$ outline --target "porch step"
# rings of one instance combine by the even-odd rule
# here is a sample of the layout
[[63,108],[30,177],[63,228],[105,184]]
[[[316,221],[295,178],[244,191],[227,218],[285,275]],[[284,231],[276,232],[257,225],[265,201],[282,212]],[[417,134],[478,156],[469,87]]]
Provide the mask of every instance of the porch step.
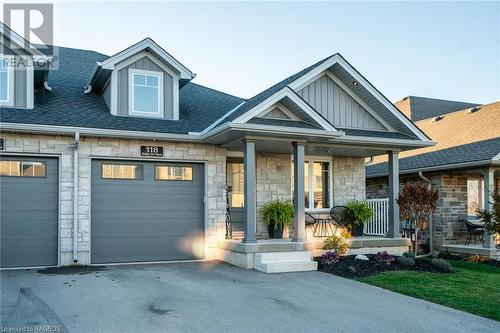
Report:
[[262,272],[269,273],[291,272],[308,271],[317,270],[317,262],[313,261],[311,253],[307,251],[288,251],[284,252],[273,252],[255,253],[255,269]]

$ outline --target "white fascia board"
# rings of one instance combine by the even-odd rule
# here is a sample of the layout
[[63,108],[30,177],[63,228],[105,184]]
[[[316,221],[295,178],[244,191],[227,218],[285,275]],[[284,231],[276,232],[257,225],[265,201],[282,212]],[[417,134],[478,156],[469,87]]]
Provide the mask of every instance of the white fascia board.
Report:
[[497,155],[492,158],[492,160],[496,161],[500,160],[500,151]]
[[[345,133],[341,131],[329,131],[318,129],[294,128],[290,127],[258,124],[240,123],[228,122],[230,123],[225,123],[211,131],[202,135],[202,139],[204,140],[229,130],[251,131],[257,133],[271,135],[276,134],[283,135],[287,135],[295,137],[310,137],[312,136],[330,139],[343,135]],[[300,129],[300,131],[296,130]]]
[[303,100],[289,87],[286,87],[279,91],[256,106],[249,110],[239,117],[235,119],[232,123],[245,123],[251,119],[257,116],[264,111],[269,108],[281,101],[283,98],[288,97],[298,106],[320,125],[324,130],[333,132],[338,131],[336,128],[320,115],[310,106]]
[[0,122],[0,130],[7,130],[31,133],[63,134],[67,134],[69,135],[78,132],[82,135],[105,137],[124,138],[153,139],[179,141],[188,141],[201,142],[201,135],[180,134],[164,133],[140,131],[106,129],[96,128],[75,127],[65,126],[44,125],[30,124],[8,123]]
[[[436,166],[425,167],[405,170],[400,170],[398,174],[409,174],[421,172],[427,172],[445,170],[460,169],[473,167],[494,166],[500,166],[500,161],[496,160],[482,160],[480,161],[465,162],[461,163],[447,164]],[[387,176],[387,173],[378,173],[376,174],[366,175],[366,178],[375,178]]]
[[191,71],[162,48],[157,44],[150,38],[146,38],[140,42],[135,44],[124,50],[119,52],[111,57],[102,62],[102,67],[105,69],[113,70],[115,65],[120,62],[146,49],[146,48],[150,48],[164,60],[169,63],[180,72],[180,76],[182,79],[186,79],[190,80],[194,78],[195,74],[191,72]]
[[306,74],[289,84],[290,87],[295,90],[303,85],[311,79],[325,71],[332,66],[337,63],[343,67],[349,74],[355,78],[357,82],[365,88],[405,125],[409,129],[422,141],[431,141],[413,122],[407,118],[389,101],[374,87],[363,77],[348,63],[338,54],[335,54],[329,59]]
[[338,142],[342,141],[343,142],[362,143],[366,143],[381,144],[379,143],[396,145],[413,147],[420,148],[434,146],[436,143],[432,141],[408,140],[403,139],[385,138],[370,137],[364,136],[359,136],[345,135],[336,139],[333,141]]
[[[51,58],[46,55],[42,52],[36,47],[30,43],[9,27],[2,22],[0,22],[0,34],[1,34],[9,38],[13,42],[17,45],[24,50],[29,52],[32,56],[36,56],[43,59],[47,59]],[[24,45],[28,45],[29,48],[25,48]]]

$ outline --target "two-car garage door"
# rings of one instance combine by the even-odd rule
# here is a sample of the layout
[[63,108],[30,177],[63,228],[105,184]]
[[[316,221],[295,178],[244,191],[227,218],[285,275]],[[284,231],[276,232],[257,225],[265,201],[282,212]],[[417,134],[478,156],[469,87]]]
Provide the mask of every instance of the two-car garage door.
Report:
[[204,164],[169,163],[133,161],[92,160],[91,203],[91,262],[95,264],[108,263],[138,262],[198,259],[203,258],[204,202]]

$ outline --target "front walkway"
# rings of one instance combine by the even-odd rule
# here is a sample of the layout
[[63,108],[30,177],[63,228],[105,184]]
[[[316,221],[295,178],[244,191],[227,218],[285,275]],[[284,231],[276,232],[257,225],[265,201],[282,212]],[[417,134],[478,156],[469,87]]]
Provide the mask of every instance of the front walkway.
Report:
[[4,331],[10,326],[63,324],[70,332],[286,332],[500,332],[500,323],[420,300],[404,296],[371,286],[319,272],[276,274],[265,274],[252,270],[241,269],[227,264],[213,262],[147,265],[109,266],[104,270],[70,274],[41,274],[34,270],[29,271],[21,270],[1,272],[1,316]]

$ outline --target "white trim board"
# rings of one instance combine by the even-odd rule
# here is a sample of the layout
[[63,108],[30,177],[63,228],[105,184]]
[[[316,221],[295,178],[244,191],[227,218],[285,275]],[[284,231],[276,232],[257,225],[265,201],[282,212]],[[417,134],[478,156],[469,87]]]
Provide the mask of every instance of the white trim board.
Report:
[[149,37],[121,51],[102,62],[102,68],[105,69],[113,70],[116,64],[148,48],[149,48],[157,54],[166,62],[170,64],[179,72],[182,79],[192,80],[196,75],[157,44]]
[[338,130],[329,122],[325,119],[318,113],[308,104],[302,99],[289,87],[284,88],[263,101],[259,104],[246,112],[231,122],[234,123],[245,123],[249,120],[255,117],[261,113],[265,110],[273,106],[287,96],[289,98],[299,107],[322,127],[324,130],[332,132],[338,132]]

